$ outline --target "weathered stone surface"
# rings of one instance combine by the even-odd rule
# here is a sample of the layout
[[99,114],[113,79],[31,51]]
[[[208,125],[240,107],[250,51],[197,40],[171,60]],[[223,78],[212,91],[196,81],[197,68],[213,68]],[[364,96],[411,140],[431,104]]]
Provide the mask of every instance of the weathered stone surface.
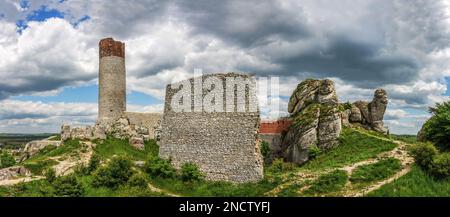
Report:
[[352,122],[362,122],[362,115],[360,109],[353,104],[350,111],[349,121]]
[[[197,164],[201,171],[205,173],[208,180],[221,180],[235,182],[253,182],[263,179],[263,163],[259,148],[257,133],[260,121],[259,110],[253,112],[246,109],[241,112],[234,107],[233,111],[227,112],[213,111],[209,112],[203,111],[195,112],[197,111],[187,112],[181,111],[177,112],[173,109],[171,103],[174,96],[181,89],[172,89],[172,85],[168,85],[166,89],[166,96],[164,112],[161,127],[160,152],[159,153],[161,158],[171,158],[173,164],[176,168],[180,168],[182,164],[189,162]],[[236,94],[236,88],[231,89],[227,88],[226,79],[247,79],[253,87],[257,83],[249,75],[234,73],[227,73],[225,74],[209,74],[201,77],[201,81],[212,80],[216,80],[220,83],[215,87],[223,86],[223,93],[234,91]],[[244,99],[234,96],[237,106],[253,104],[257,106],[256,97],[256,90],[247,91],[248,97]],[[222,94],[224,104],[225,109],[227,105],[226,94]],[[189,82],[193,87],[194,79],[180,82]],[[183,103],[193,103],[192,97],[191,100],[183,101]],[[203,95],[205,95],[210,91],[203,89]],[[190,93],[193,93],[192,88]]]
[[299,164],[302,164],[309,160],[309,150],[313,147],[317,147],[322,150],[326,150],[338,145],[338,138],[340,134],[342,125],[341,114],[339,108],[338,100],[334,86],[334,82],[328,79],[322,80],[313,80],[309,79],[301,82],[291,96],[288,109],[291,114],[293,122],[283,140],[283,144],[286,144],[285,158],[289,161]]
[[1,181],[18,177],[19,176],[27,176],[31,175],[31,172],[24,167],[22,166],[12,166],[14,167],[3,168],[5,169],[0,169],[0,181]]
[[350,126],[350,122],[349,121],[351,113],[351,109],[348,109],[344,110],[341,114],[342,127],[343,126]]
[[388,102],[387,95],[386,91],[382,89],[377,89],[374,94],[374,98],[371,102],[357,101],[352,104],[351,112],[349,120],[352,123],[360,123],[365,127],[381,133],[387,134],[388,130],[384,126],[383,118],[385,113]]
[[130,145],[137,149],[142,150],[146,149],[145,148],[144,143],[144,139],[140,137],[131,137],[129,140]]
[[61,141],[47,140],[37,140],[29,142],[25,145],[20,161],[26,160],[27,159],[36,154],[41,150],[46,147],[50,145],[56,146],[57,147],[61,145]]
[[371,119],[369,109],[369,103],[364,101],[359,100],[359,101],[354,102],[353,105],[358,108],[361,115],[361,122],[362,124],[371,123]]
[[374,98],[373,99],[370,103],[369,105],[371,116],[371,120],[374,122],[378,121],[382,121],[385,113],[388,101],[386,91],[383,89],[377,89],[374,94]]
[[64,141],[70,138],[71,138],[71,130],[69,125],[63,124],[61,127],[61,141]]

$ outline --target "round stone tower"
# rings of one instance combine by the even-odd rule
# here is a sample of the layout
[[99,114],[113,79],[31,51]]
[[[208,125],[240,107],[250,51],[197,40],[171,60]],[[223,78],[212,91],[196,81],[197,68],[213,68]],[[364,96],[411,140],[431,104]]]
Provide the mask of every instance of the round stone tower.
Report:
[[99,98],[98,109],[99,115],[98,120],[101,122],[107,122],[114,121],[126,112],[126,84],[125,61],[125,47],[124,43],[115,40],[111,38],[104,38],[99,43]]

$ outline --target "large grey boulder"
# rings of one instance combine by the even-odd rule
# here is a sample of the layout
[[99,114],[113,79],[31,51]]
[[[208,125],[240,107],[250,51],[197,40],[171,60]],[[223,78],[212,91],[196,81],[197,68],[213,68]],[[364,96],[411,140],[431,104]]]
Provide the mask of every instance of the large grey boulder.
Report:
[[283,139],[283,144],[286,144],[285,157],[287,160],[298,164],[302,164],[309,160],[309,155],[311,148],[316,147],[322,150],[326,150],[338,145],[338,139],[342,127],[341,114],[339,110],[339,105],[333,81],[327,79],[323,80],[315,80],[309,79],[300,83],[291,96],[288,106],[288,111],[290,112],[293,123]]

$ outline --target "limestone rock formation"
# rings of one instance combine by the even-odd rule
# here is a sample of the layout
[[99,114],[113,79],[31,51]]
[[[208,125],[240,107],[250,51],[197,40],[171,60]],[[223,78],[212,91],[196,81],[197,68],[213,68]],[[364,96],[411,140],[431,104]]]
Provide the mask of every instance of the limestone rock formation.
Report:
[[309,158],[310,148],[317,147],[322,150],[326,150],[336,146],[338,143],[338,138],[340,134],[342,126],[341,115],[339,109],[339,105],[333,81],[327,79],[323,80],[317,80],[309,79],[300,83],[291,96],[288,106],[288,110],[291,114],[293,123],[283,139],[283,144],[288,144],[285,153],[285,157],[289,161],[299,164],[305,163]]
[[[351,113],[348,115],[340,115],[344,118],[348,118],[348,123],[360,123],[363,127],[385,134],[389,132],[384,126],[383,118],[385,113],[388,102],[386,90],[382,89],[377,89],[374,94],[374,98],[371,102],[361,101],[357,101],[352,104],[350,109],[343,111],[346,113]],[[347,122],[347,120],[343,120],[343,122]]]
[[20,161],[23,161],[38,153],[39,151],[48,146],[52,145],[57,147],[60,146],[61,142],[52,140],[45,139],[43,140],[37,140],[29,142],[25,145],[24,149],[22,152],[22,156],[20,157]]
[[14,167],[3,168],[5,169],[0,169],[0,181],[18,177],[19,176],[28,176],[32,173],[24,167],[22,166],[12,166]]

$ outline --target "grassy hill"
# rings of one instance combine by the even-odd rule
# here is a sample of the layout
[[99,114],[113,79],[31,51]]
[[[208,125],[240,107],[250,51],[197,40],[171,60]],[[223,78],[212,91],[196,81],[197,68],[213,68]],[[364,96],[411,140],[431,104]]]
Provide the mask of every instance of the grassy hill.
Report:
[[[395,136],[387,137],[362,129],[344,128],[340,138],[340,144],[337,148],[319,154],[303,166],[298,166],[278,160],[269,165],[265,165],[264,179],[257,183],[235,184],[226,182],[196,181],[187,181],[182,178],[179,171],[172,177],[150,175],[145,165],[137,164],[150,158],[156,158],[158,154],[158,145],[153,141],[146,142],[144,151],[140,151],[132,148],[127,141],[110,138],[102,142],[94,141],[92,152],[104,165],[119,156],[128,158],[138,166],[131,166],[132,173],[141,178],[123,183],[115,187],[96,186],[95,179],[99,172],[87,172],[81,167],[75,170],[74,175],[77,188],[83,189],[81,196],[450,196],[450,181],[434,180],[416,166],[412,166],[411,159],[407,154],[406,150],[409,144],[415,142],[413,138],[408,136]],[[38,175],[43,175],[44,171],[67,158],[89,152],[82,141],[73,140],[60,147],[46,148],[37,155],[21,163]],[[58,196],[58,188],[51,184],[47,178],[7,187],[0,187],[0,196]]]

